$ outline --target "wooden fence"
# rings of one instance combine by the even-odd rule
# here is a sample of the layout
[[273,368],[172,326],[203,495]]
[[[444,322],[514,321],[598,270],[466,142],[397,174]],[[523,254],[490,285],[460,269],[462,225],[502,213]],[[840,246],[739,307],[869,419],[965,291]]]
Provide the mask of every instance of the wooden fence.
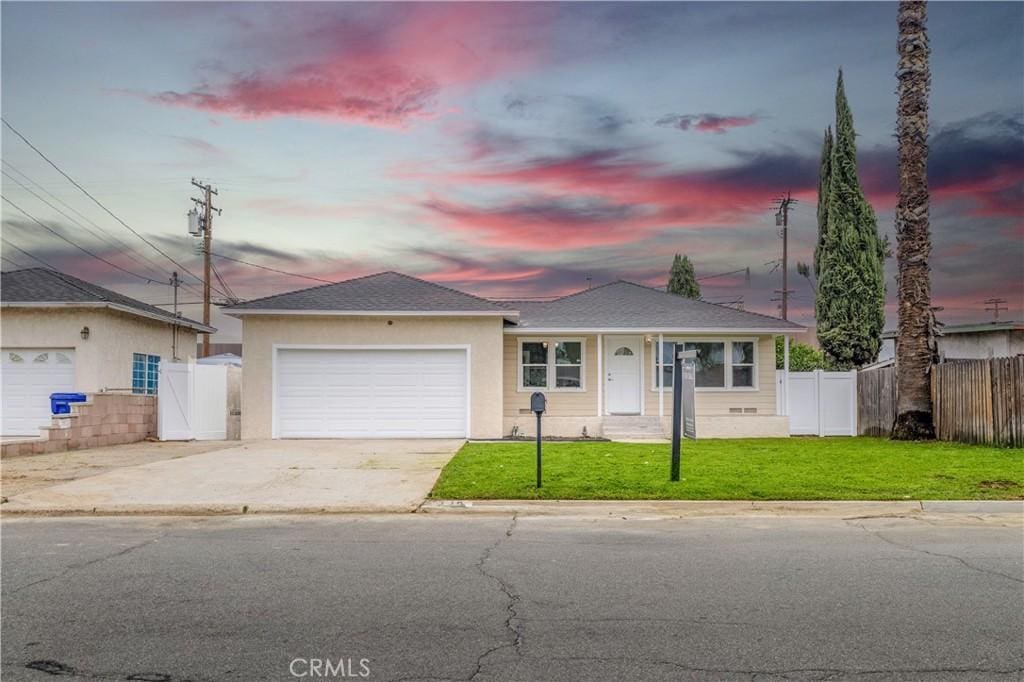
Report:
[[[986,360],[953,360],[933,366],[931,387],[936,434],[939,439],[966,443],[1024,447],[1024,355],[1011,358],[997,358]],[[858,373],[858,422],[860,435],[886,436],[891,430],[896,412],[896,386],[895,369],[890,367],[864,371]]]
[[879,436],[889,437],[895,420],[896,410],[896,379],[894,366],[858,372],[857,381],[858,435]]

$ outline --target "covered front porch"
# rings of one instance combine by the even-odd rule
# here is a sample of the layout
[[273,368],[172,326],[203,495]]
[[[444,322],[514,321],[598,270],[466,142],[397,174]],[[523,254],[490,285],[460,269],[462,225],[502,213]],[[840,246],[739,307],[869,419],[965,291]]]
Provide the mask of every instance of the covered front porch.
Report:
[[504,435],[534,435],[535,421],[529,409],[529,396],[535,391],[544,392],[549,402],[543,425],[546,435],[569,437],[595,437],[624,436],[631,440],[663,437],[671,430],[672,351],[676,343],[698,352],[699,361],[696,403],[699,437],[788,436],[788,419],[776,410],[776,391],[774,334],[718,334],[660,330],[612,330],[582,334],[506,334],[504,357]]

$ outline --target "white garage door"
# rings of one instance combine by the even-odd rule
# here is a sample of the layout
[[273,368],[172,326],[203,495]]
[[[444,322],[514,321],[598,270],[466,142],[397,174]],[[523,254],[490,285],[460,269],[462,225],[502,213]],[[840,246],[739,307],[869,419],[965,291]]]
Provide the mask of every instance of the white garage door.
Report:
[[420,438],[465,437],[467,433],[467,352],[462,349],[381,349],[361,350],[279,349],[277,353],[275,411],[277,438]]
[[0,387],[2,391],[2,406],[0,430],[4,436],[38,436],[40,427],[49,426],[51,415],[49,397],[53,392],[69,392],[74,390],[74,352],[70,349],[2,349]]

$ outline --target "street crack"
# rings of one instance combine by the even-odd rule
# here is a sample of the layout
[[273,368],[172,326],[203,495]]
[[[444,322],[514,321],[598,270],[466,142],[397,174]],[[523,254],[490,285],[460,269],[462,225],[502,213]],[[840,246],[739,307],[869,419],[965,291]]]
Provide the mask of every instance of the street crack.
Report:
[[994,570],[981,567],[973,564],[960,556],[927,550],[901,543],[886,537],[881,532],[867,528],[864,524],[853,524],[865,532],[890,545],[903,550],[927,555],[929,556],[952,559],[958,562],[965,567],[973,571],[1013,581],[1019,583],[1024,583],[1024,579],[1020,578]]

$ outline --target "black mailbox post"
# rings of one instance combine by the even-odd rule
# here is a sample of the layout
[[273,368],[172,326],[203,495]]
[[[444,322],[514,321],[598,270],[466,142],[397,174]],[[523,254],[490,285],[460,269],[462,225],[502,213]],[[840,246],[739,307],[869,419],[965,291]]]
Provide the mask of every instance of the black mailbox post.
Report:
[[542,484],[542,456],[541,433],[541,419],[546,407],[546,398],[543,392],[534,392],[531,396],[531,409],[536,415],[537,420],[536,431],[536,486],[539,490]]
[[[673,422],[671,452],[670,480],[677,483],[680,479],[680,445],[681,433],[684,429],[684,412],[683,399],[685,391],[688,412],[692,415],[694,408],[695,363],[697,352],[678,350],[674,353],[673,362]],[[695,419],[691,417],[687,430],[687,435],[695,438],[695,427],[693,423]]]

